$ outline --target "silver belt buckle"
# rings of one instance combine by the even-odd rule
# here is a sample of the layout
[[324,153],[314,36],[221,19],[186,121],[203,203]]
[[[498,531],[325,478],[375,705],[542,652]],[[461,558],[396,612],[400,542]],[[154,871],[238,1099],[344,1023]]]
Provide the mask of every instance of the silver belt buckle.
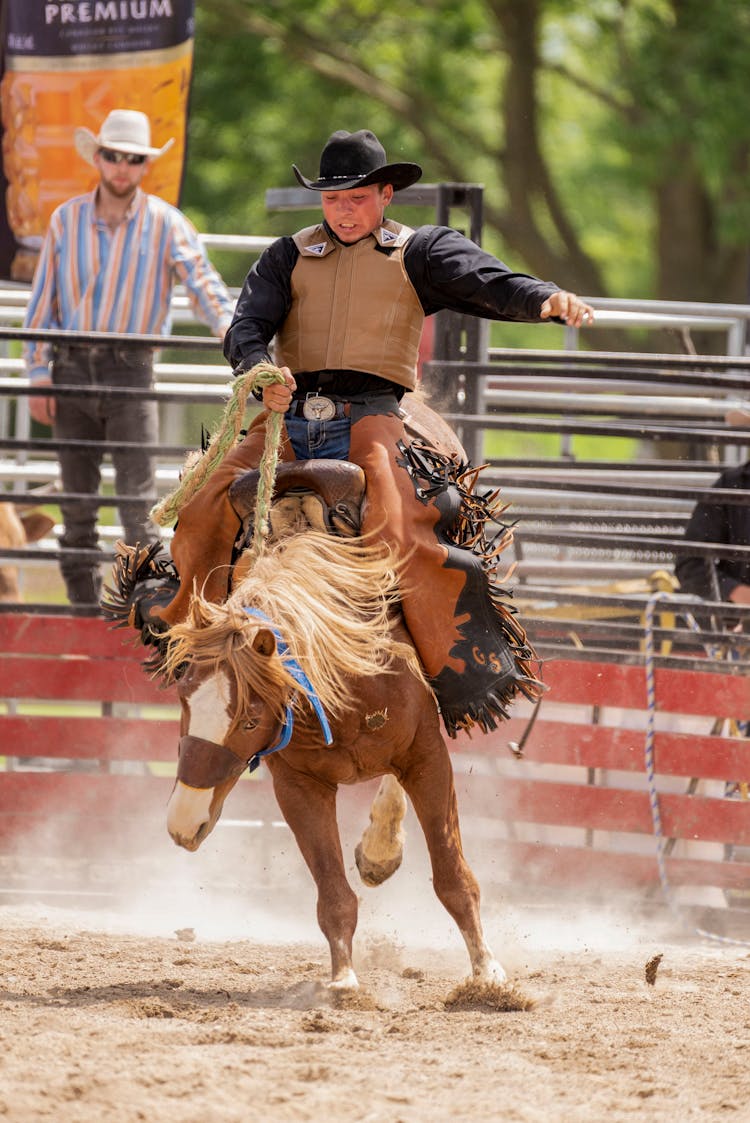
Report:
[[336,409],[335,403],[330,399],[321,395],[311,394],[304,400],[303,407],[303,415],[306,420],[325,421],[335,417]]

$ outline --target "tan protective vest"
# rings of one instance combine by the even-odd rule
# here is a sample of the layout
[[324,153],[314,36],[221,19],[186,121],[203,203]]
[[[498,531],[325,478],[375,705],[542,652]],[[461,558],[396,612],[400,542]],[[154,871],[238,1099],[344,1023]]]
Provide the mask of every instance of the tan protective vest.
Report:
[[[371,373],[413,390],[416,384],[416,369],[424,312],[403,265],[403,250],[414,230],[388,219],[372,235],[350,246],[344,246],[332,237],[322,224],[304,229],[293,236],[300,254],[291,275],[292,307],[277,337],[277,361],[294,372],[345,369]],[[388,254],[378,251],[378,244],[394,251]]]

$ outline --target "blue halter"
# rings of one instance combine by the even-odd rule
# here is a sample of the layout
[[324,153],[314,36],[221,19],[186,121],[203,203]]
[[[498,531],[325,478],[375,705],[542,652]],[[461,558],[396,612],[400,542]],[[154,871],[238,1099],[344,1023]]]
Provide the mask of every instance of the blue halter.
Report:
[[[326,745],[330,746],[334,741],[326,714],[314,688],[308,677],[295,658],[286,658],[283,663],[286,669],[305,694],[319,721]],[[285,748],[290,742],[294,727],[293,707],[289,702],[286,707],[286,716],[277,743],[255,753],[248,763],[249,773],[254,772],[259,766],[261,758]],[[288,646],[282,638],[280,632],[265,613],[257,609],[245,607],[244,611],[250,616],[262,621],[275,636],[279,655],[283,658],[288,653]]]

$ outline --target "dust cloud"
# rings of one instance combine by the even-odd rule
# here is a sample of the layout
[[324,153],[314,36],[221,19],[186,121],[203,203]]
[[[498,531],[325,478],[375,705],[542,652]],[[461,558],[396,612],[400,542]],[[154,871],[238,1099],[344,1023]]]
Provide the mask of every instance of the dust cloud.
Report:
[[[0,857],[0,903],[7,907],[34,907],[60,922],[118,934],[177,939],[180,932],[199,942],[249,941],[280,945],[309,944],[320,948],[324,960],[328,951],[316,919],[316,889],[293,838],[274,806],[263,829],[233,818],[231,793],[219,824],[197,852],[191,854],[173,845],[167,833],[163,806],[150,823],[145,856],[141,838],[137,855],[125,849],[116,859],[100,857],[81,835],[86,825],[76,827],[75,845],[69,853],[51,829],[42,829],[20,842],[14,855]],[[527,885],[523,870],[506,868],[491,841],[471,836],[465,852],[482,890],[482,915],[487,943],[509,972],[533,963],[535,957],[551,953],[658,952],[661,943],[695,937],[688,923],[682,924],[662,903],[618,896],[613,904],[576,899],[574,891],[542,892]],[[354,861],[354,848],[367,822],[368,801],[354,790],[342,789],[339,798],[339,820],[348,878],[359,899],[359,919],[355,944],[355,965],[376,953],[381,957],[419,949],[445,953],[462,973],[469,965],[461,934],[433,892],[429,859],[421,829],[410,808],[404,824],[406,843],[403,864],[387,882],[375,889],[363,886]]]

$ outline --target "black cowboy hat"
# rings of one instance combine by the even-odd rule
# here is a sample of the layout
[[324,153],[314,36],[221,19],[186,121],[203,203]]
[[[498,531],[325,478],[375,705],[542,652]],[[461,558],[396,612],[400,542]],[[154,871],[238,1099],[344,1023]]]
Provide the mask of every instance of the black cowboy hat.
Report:
[[305,178],[294,164],[293,169],[298,181],[309,190],[328,191],[343,190],[378,183],[391,183],[395,192],[414,183],[422,176],[422,167],[413,163],[387,163],[385,150],[375,135],[369,129],[351,133],[340,130],[330,136],[321,154],[319,176],[315,181]]

